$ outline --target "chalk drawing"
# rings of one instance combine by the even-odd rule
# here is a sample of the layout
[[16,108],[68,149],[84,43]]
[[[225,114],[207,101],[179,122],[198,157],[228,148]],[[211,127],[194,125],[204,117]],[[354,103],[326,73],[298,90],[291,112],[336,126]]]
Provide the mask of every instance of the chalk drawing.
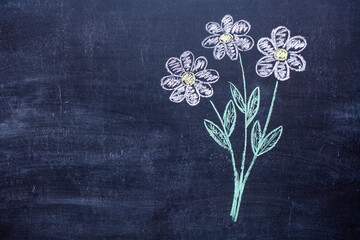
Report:
[[[241,20],[234,23],[232,16],[226,14],[220,23],[210,22],[206,24],[206,30],[212,35],[202,40],[202,45],[206,48],[214,48],[213,53],[215,59],[220,60],[227,54],[231,60],[239,59],[242,75],[243,95],[235,85],[229,81],[232,99],[228,101],[222,116],[212,101],[210,102],[219,120],[220,126],[209,119],[204,119],[204,126],[215,142],[230,153],[234,175],[234,193],[230,216],[235,223],[238,219],[240,207],[245,186],[257,158],[273,149],[280,139],[283,132],[283,127],[279,126],[267,133],[276,97],[279,81],[284,81],[290,79],[290,70],[301,72],[305,70],[306,64],[304,59],[299,53],[305,49],[307,43],[304,37],[300,36],[290,37],[290,32],[284,25],[272,30],[271,38],[261,38],[257,44],[258,50],[265,55],[256,64],[256,73],[261,77],[269,77],[273,72],[276,79],[273,95],[263,130],[258,119],[252,125],[250,140],[253,155],[248,169],[246,159],[248,136],[248,128],[255,119],[260,107],[260,87],[254,88],[249,97],[247,97],[246,80],[240,51],[248,51],[253,47],[254,43],[253,39],[246,35],[250,29],[250,25],[246,20]],[[165,66],[171,75],[161,78],[161,86],[166,90],[173,90],[170,100],[176,103],[186,100],[189,105],[194,106],[198,104],[201,97],[210,97],[214,94],[211,85],[220,79],[217,70],[207,69],[207,61],[205,57],[198,57],[195,61],[193,53],[186,51],[178,58],[173,57],[168,60]],[[230,138],[235,129],[237,118],[237,108],[244,116],[244,141],[240,171],[238,171],[234,153]]]
[[161,79],[161,85],[163,89],[173,91],[169,98],[173,103],[179,103],[186,99],[186,102],[191,106],[197,105],[200,101],[200,97],[210,98],[213,94],[213,89],[211,84],[217,82],[219,78],[219,73],[215,70],[211,69],[207,69],[208,60],[202,56],[198,57],[195,61],[193,53],[189,51],[185,51],[180,57],[181,58],[172,57],[166,62],[165,66],[167,70],[171,75],[166,76]]
[[223,58],[226,53],[231,60],[237,60],[239,51],[247,51],[251,49],[254,44],[254,40],[250,36],[246,35],[250,30],[251,26],[250,23],[244,20],[240,20],[234,23],[232,15],[226,15],[221,19],[221,24],[214,22],[210,22],[206,24],[206,29],[211,35],[205,38],[202,42],[202,46],[206,48],[213,48],[213,55],[215,59],[219,60]]
[[275,78],[281,81],[289,80],[290,76],[290,70],[292,70],[300,72],[305,70],[306,66],[306,62],[302,56],[299,53],[304,50],[307,45],[306,39],[301,36],[295,36],[290,38],[290,32],[285,26],[280,26],[272,30],[271,38],[262,38],[257,42],[257,47],[260,52],[265,55],[257,62],[256,67],[256,73],[261,77],[267,77],[274,73]]

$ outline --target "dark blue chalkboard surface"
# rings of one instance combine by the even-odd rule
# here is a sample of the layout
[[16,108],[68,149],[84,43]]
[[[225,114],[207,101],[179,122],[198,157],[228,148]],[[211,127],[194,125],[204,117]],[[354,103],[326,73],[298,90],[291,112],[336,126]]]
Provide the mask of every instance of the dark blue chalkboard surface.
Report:
[[[325,240],[358,239],[360,232],[360,24],[360,3],[354,0],[181,0],[63,0],[59,1],[33,0],[5,0],[0,2],[0,239],[51,239],[168,239]],[[234,193],[234,171],[227,141],[210,134],[212,125],[204,119],[220,124],[211,102],[218,108],[221,116],[232,97],[229,81],[243,93],[243,71],[246,77],[247,98],[257,86],[261,95],[256,117],[263,131],[271,104],[275,83],[279,84],[267,132],[281,126],[282,133],[273,149],[257,159],[245,185],[236,222],[230,215]],[[195,57],[204,56],[208,61],[207,67],[218,72],[219,78],[211,84],[212,91],[208,98],[186,99],[176,104],[169,99],[172,93],[163,89],[161,79],[170,74],[164,66],[171,57],[179,58],[185,51],[191,51]],[[279,25],[291,30],[291,36],[304,36],[308,44],[301,54],[307,66],[301,71],[291,70],[289,79],[271,73],[267,78],[261,77],[255,67],[264,54],[257,49],[257,42],[264,37],[271,38],[271,34]],[[220,23],[227,13],[236,21],[245,20],[252,24],[248,34],[255,44],[241,52],[242,70],[238,55],[214,57],[213,49],[205,48],[203,40],[211,34],[204,27],[210,22]],[[232,150],[240,176],[241,154],[246,154],[245,170],[250,167],[253,150],[250,146],[250,137],[253,121],[248,128],[248,148],[244,151],[244,116],[237,106],[229,104],[237,115],[236,126],[231,136]],[[291,58],[291,51],[285,47],[274,56],[281,63]],[[190,88],[196,76],[189,72],[179,83]],[[225,43],[233,41],[234,34],[230,32],[216,40]]]

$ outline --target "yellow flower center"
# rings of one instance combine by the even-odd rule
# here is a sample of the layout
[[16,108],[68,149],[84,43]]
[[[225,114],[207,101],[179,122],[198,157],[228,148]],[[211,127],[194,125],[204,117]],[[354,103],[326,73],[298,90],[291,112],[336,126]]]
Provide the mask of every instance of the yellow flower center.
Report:
[[283,61],[287,60],[288,56],[288,52],[284,49],[280,48],[279,49],[278,48],[274,54],[274,57],[276,60]]
[[186,86],[188,87],[192,86],[195,82],[195,74],[191,72],[185,72],[182,76],[182,83]]
[[219,39],[221,41],[219,42],[227,43],[229,42],[234,38],[233,35],[229,34],[222,34]]

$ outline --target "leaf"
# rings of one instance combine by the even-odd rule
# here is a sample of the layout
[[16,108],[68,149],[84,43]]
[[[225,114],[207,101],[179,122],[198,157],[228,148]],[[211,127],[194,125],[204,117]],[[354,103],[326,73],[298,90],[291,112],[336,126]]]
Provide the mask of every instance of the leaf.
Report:
[[225,129],[227,136],[230,136],[232,133],[235,127],[236,119],[236,113],[235,106],[232,100],[230,100],[226,106],[223,116],[224,129]]
[[261,127],[259,121],[257,120],[253,125],[251,132],[251,142],[252,150],[255,155],[257,155],[259,146],[259,144],[262,138]]
[[280,126],[279,127],[270,132],[261,142],[261,146],[258,151],[258,156],[259,156],[269,151],[273,148],[274,148],[277,143],[279,140],[282,134],[283,128],[284,127]]
[[242,113],[245,113],[245,104],[243,98],[241,94],[234,84],[230,82],[230,88],[232,96],[237,107]]
[[227,136],[224,133],[218,126],[211,121],[206,119],[204,120],[204,124],[208,132],[213,139],[222,147],[226,149],[229,149],[229,145]]
[[258,111],[260,103],[260,91],[259,87],[256,87],[251,94],[248,102],[247,111],[247,115],[246,126],[248,126],[254,118],[256,115]]

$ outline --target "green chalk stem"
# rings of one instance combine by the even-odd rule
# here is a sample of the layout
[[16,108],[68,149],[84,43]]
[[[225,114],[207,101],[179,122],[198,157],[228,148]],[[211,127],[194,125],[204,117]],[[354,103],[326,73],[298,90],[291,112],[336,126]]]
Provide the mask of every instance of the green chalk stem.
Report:
[[244,173],[246,157],[247,139],[247,112],[248,114],[247,107],[247,102],[246,83],[244,71],[244,70],[240,53],[239,54],[239,60],[242,72],[243,85],[244,91],[244,98],[243,96],[245,106],[244,117],[244,145],[242,158],[240,179],[235,179],[234,185],[235,185],[233,202],[230,214],[230,215],[235,223],[236,222],[238,217],[238,214],[242,196],[242,194],[244,186],[242,182]]
[[269,123],[273,108],[278,86],[278,80],[276,80],[276,83],[274,89],[272,100],[269,111],[266,122],[264,128],[262,137],[264,137],[266,135],[266,131]]

